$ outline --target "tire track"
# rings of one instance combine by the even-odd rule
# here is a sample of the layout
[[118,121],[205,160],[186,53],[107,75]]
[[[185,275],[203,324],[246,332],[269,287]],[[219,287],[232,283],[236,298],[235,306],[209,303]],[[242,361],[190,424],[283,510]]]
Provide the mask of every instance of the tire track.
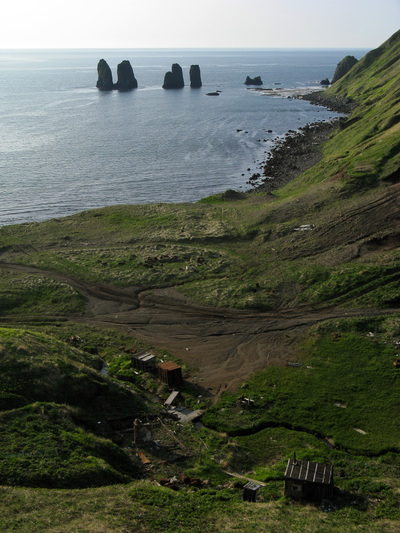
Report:
[[[279,366],[295,359],[297,341],[310,326],[325,320],[399,313],[398,309],[384,310],[368,310],[333,308],[316,309],[310,306],[293,309],[278,310],[274,312],[260,312],[248,310],[219,309],[199,305],[189,300],[174,288],[147,290],[117,288],[73,278],[58,273],[27,266],[0,262],[0,268],[50,277],[73,287],[87,298],[87,308],[84,316],[53,317],[55,321],[81,322],[120,329],[158,349],[166,349],[187,364],[192,371],[188,379],[194,381],[214,395],[226,390],[234,390],[242,384],[249,375],[268,366]],[[17,322],[17,317],[4,317],[5,322]]]

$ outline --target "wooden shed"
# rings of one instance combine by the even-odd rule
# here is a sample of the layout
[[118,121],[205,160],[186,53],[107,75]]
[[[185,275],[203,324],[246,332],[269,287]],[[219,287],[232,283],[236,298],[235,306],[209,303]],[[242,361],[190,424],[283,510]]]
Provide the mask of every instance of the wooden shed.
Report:
[[243,488],[243,501],[256,502],[257,500],[257,495],[258,491],[261,487],[261,486],[253,482],[248,482]]
[[156,356],[148,352],[143,351],[133,354],[131,359],[134,366],[136,368],[143,371],[150,371],[155,370],[156,364]]
[[333,466],[328,464],[299,460],[295,458],[289,459],[287,465],[284,477],[285,481],[285,495],[297,499],[305,499],[315,501],[320,501],[323,499],[332,499],[334,485],[333,476]]
[[158,376],[161,381],[171,387],[178,386],[182,383],[182,376],[181,367],[177,364],[171,361],[167,361],[169,362],[162,363],[158,365]]

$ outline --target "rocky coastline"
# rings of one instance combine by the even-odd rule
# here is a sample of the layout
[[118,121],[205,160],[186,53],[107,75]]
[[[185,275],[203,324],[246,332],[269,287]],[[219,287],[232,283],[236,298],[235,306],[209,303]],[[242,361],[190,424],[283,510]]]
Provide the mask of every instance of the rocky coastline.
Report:
[[[339,118],[331,121],[308,124],[296,131],[289,130],[284,137],[276,140],[275,144],[259,167],[262,173],[254,173],[247,183],[253,187],[252,192],[271,192],[284,186],[301,174],[318,163],[322,157],[322,145],[338,127],[346,127],[346,121]],[[351,99],[327,94],[322,88],[316,91],[303,93],[304,89],[267,89],[261,87],[251,89],[270,96],[276,96],[306,100],[315,105],[322,106],[332,111],[347,115],[353,111],[356,105]],[[96,86],[101,90],[130,90],[138,86],[129,61],[124,61],[118,65],[118,83],[113,83],[111,70],[105,60],[101,59],[98,64],[98,80]],[[162,89],[180,89],[185,87],[182,68],[179,64],[173,63],[170,71],[165,73]],[[339,63],[335,72],[336,80],[344,76],[358,61],[352,56],[348,56]],[[202,86],[200,69],[199,65],[190,65],[190,87],[197,88]],[[260,75],[252,79],[247,75],[245,85],[263,85]],[[219,96],[221,91],[207,92],[205,96]],[[331,84],[328,79],[320,81],[322,86]]]
[[322,91],[317,91],[297,96],[297,98],[301,99],[306,100],[315,105],[321,106],[338,113],[347,114],[351,113],[355,108],[357,104],[349,98],[337,96],[338,95],[333,96],[329,94],[327,95],[323,89]]
[[[296,131],[288,131],[284,138],[278,140],[270,151],[266,160],[261,167],[263,175],[253,174],[248,183],[253,187],[253,191],[269,193],[282,187],[318,163],[322,157],[322,145],[337,129],[346,127],[351,121],[346,122],[348,115],[357,107],[356,103],[349,98],[327,94],[324,89],[303,94],[294,92],[290,97],[306,100],[314,105],[321,106],[341,114],[344,116],[331,121],[312,123]],[[347,56],[338,64],[333,81],[337,80],[344,76],[358,61],[352,56]],[[321,81],[322,85],[329,85],[329,79]],[[266,94],[274,94],[273,89],[268,89]]]
[[289,131],[283,139],[278,140],[269,153],[267,159],[263,164],[263,175],[250,180],[250,184],[254,187],[254,192],[260,192],[269,193],[282,187],[319,162],[322,157],[321,145],[339,128],[339,119],[336,120],[327,122],[314,123],[301,128],[297,132]]
[[278,140],[270,151],[266,160],[261,164],[262,174],[255,174],[250,178],[249,183],[253,188],[252,192],[261,192],[268,193],[281,188],[318,163],[322,157],[322,144],[327,141],[336,130],[346,127],[348,115],[358,106],[352,99],[328,95],[323,91],[315,91],[307,94],[296,95],[297,98],[306,100],[313,104],[321,106],[344,115],[333,120],[308,124],[296,131],[289,130],[283,138]]

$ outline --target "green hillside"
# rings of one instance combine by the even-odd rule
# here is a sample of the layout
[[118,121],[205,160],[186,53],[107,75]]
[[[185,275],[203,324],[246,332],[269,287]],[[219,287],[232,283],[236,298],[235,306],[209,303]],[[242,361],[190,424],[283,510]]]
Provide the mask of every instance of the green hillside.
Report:
[[397,32],[379,48],[368,53],[343,77],[335,83],[321,95],[316,95],[317,100],[334,106],[338,103],[356,104],[356,107],[349,118],[341,123],[340,130],[325,147],[325,156],[322,163],[305,175],[313,182],[338,178],[339,187],[353,193],[363,189],[385,183],[396,183],[398,179],[398,171],[400,164],[400,62],[399,52],[400,32]]
[[[268,194],[259,189],[246,194],[228,191],[192,204],[162,204],[106,207],[59,219],[0,228],[0,494],[0,530],[5,531],[192,531],[345,532],[398,530],[400,522],[400,428],[398,417],[400,370],[400,236],[399,213],[400,173],[400,35],[398,31],[379,48],[370,52],[330,88],[309,98],[317,104],[351,109],[322,147],[322,160],[282,188]],[[296,452],[298,458],[335,465],[335,498],[332,512],[313,504],[297,504],[285,497],[283,476],[287,461]],[[132,368],[131,355],[141,349],[151,349],[159,360],[179,361],[183,368],[182,402],[194,409],[203,409],[203,426],[185,425],[167,415],[162,405],[171,391],[152,374]],[[188,346],[196,319],[208,343],[204,351],[215,374],[229,368],[216,395],[209,386]],[[135,445],[131,431],[133,418],[154,422],[152,445]],[[156,335],[166,330],[179,348],[180,358],[152,339],[145,342],[141,325]],[[242,501],[242,487],[250,478],[263,484],[257,505]],[[218,352],[237,335],[244,341],[223,359]],[[236,371],[248,365],[246,381],[239,386],[228,386]],[[261,371],[251,372],[251,361],[261,354],[265,363]],[[252,349],[252,338],[265,334],[268,342]],[[180,312],[184,318],[178,328],[173,320]],[[252,398],[253,408],[246,408],[242,398]],[[169,479],[175,490],[158,485]],[[197,480],[191,487],[184,480]]]
[[141,396],[133,390],[129,390],[99,373],[103,363],[98,355],[92,355],[56,338],[42,333],[18,329],[0,328],[0,423],[1,429],[0,484],[51,487],[82,487],[128,481],[139,476],[139,466],[126,450],[122,450],[106,438],[107,419],[118,418],[125,414],[142,416],[148,411],[148,407]]

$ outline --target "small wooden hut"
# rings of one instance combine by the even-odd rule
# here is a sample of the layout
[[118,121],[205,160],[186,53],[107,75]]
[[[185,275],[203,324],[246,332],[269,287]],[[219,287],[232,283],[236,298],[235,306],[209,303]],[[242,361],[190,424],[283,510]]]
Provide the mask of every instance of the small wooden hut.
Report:
[[328,464],[299,460],[294,456],[294,458],[289,459],[287,465],[284,477],[285,481],[285,495],[299,500],[304,499],[315,501],[320,501],[323,499],[332,499],[334,485],[333,476],[333,466]]
[[131,359],[134,367],[140,370],[150,372],[155,369],[156,365],[156,356],[148,352],[143,351],[133,354]]
[[167,361],[169,362],[162,363],[158,365],[158,376],[161,381],[171,387],[178,386],[182,383],[182,376],[181,367],[177,364],[171,361]]
[[248,482],[243,488],[243,501],[256,502],[257,498],[258,490],[260,489],[260,485],[257,484],[253,482]]

